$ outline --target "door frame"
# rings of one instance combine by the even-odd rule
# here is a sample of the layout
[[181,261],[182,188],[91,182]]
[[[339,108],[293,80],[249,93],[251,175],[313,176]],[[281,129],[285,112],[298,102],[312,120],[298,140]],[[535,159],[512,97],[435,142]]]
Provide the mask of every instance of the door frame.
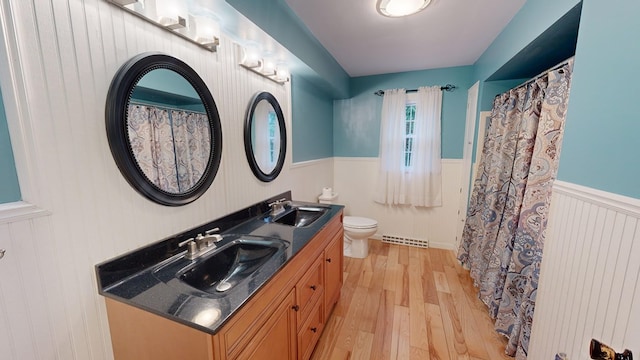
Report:
[[468,93],[466,115],[466,119],[462,165],[462,169],[459,187],[459,204],[457,216],[456,231],[456,236],[455,243],[457,248],[460,243],[466,217],[466,213],[469,195],[470,179],[472,172],[472,159],[476,120],[478,99],[479,95],[479,80],[468,89]]

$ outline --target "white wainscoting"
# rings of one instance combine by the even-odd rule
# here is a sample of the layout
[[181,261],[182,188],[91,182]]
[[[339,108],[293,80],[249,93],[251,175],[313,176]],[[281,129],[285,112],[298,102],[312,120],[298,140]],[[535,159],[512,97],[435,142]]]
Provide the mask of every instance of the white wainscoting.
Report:
[[[233,61],[232,41],[223,35],[218,53],[211,53],[119,9],[103,0],[21,0],[2,2],[4,35],[9,35],[11,61],[21,64],[22,74],[13,79],[23,79],[24,94],[13,107],[27,110],[18,117],[9,119],[13,126],[30,128],[33,139],[32,152],[36,170],[27,181],[33,182],[41,196],[38,205],[50,214],[42,217],[5,219],[0,225],[0,247],[8,251],[0,262],[0,359],[7,360],[78,360],[111,359],[112,354],[103,298],[97,294],[94,265],[105,260],[218,217],[289,189],[309,200],[333,179],[331,160],[292,168],[290,150],[282,174],[272,183],[261,183],[252,175],[245,158],[242,133],[245,110],[253,94],[261,90],[271,91],[281,103],[290,127],[290,87],[278,85],[240,67]],[[178,57],[194,68],[207,84],[215,99],[220,113],[224,136],[222,162],[218,175],[207,193],[193,203],[182,207],[167,207],[155,204],[135,192],[124,179],[113,161],[107,141],[104,116],[106,95],[112,78],[120,66],[132,56],[148,51],[160,51]]]
[[554,186],[536,306],[530,345],[529,359],[553,359],[556,353],[565,352],[569,359],[589,359],[589,343],[593,337],[621,352],[629,348],[637,357],[640,353],[640,200],[626,197],[556,180]]
[[378,158],[357,158],[335,157],[334,162],[334,181],[333,188],[339,195],[337,202],[346,205],[345,214],[350,215],[367,217],[377,220],[379,224],[377,238],[383,234],[428,240],[431,247],[450,249],[455,249],[455,235],[459,196],[459,187],[462,164],[462,160],[442,159],[442,166],[443,206],[431,208],[418,208],[406,206],[386,206],[373,202],[378,168]]
[[334,162],[333,158],[320,159],[294,163],[290,167],[290,182],[295,185],[295,190],[292,190],[292,195],[294,199],[303,201],[318,202],[318,196],[321,194],[323,187],[332,186],[334,175]]

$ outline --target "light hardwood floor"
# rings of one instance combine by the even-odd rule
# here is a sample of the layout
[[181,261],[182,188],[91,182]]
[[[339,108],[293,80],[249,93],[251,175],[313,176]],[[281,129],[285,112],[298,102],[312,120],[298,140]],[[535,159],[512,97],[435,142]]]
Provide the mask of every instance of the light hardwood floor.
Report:
[[424,249],[384,243],[370,239],[370,252],[366,259],[345,258],[344,281],[341,297],[328,322],[312,357],[313,360],[328,359],[412,359],[427,360],[470,359],[485,360],[514,359],[504,354],[506,339],[495,332],[485,306],[477,297],[477,292],[469,275],[457,262],[452,251],[437,249]]

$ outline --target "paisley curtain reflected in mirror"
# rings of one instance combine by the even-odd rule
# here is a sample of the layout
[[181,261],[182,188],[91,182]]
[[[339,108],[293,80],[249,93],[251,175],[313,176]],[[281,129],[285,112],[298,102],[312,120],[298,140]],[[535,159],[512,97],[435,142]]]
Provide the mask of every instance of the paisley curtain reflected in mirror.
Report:
[[274,180],[282,170],[286,152],[286,131],[283,113],[279,104],[273,95],[267,92],[260,92],[254,96],[249,105],[246,118],[244,134],[245,150],[248,162],[252,171],[257,178],[262,181],[267,182]]
[[143,195],[161,204],[174,206],[186,204],[200,197],[211,184],[219,166],[221,151],[221,135],[219,118],[215,102],[203,81],[188,65],[170,56],[155,53],[139,55],[123,65],[114,79],[108,94],[107,111],[107,131],[111,150],[119,168],[129,183]]

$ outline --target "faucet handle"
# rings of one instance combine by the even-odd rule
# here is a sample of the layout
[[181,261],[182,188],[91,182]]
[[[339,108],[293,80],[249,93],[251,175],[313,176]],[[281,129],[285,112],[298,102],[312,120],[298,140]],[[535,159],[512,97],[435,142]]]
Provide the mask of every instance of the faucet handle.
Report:
[[271,207],[283,204],[283,202],[286,202],[287,200],[286,198],[283,198],[276,200],[268,204],[269,207]]
[[218,227],[205,231],[206,236],[207,235],[210,235],[214,233],[214,232],[218,232],[220,231],[219,227]]
[[185,245],[190,243],[190,242],[194,241],[194,238],[192,237],[193,238],[189,238],[183,241],[178,244],[178,247],[183,247]]
[[186,258],[188,259],[192,259],[198,251],[198,247],[193,237],[188,239],[183,241],[178,244],[178,247],[183,247],[181,246],[187,245],[187,251]]
[[208,241],[213,241],[213,243],[216,243],[222,240],[223,239],[222,235],[214,233],[220,231],[220,229],[216,227],[217,228],[215,228],[205,231],[205,233],[208,239]]

